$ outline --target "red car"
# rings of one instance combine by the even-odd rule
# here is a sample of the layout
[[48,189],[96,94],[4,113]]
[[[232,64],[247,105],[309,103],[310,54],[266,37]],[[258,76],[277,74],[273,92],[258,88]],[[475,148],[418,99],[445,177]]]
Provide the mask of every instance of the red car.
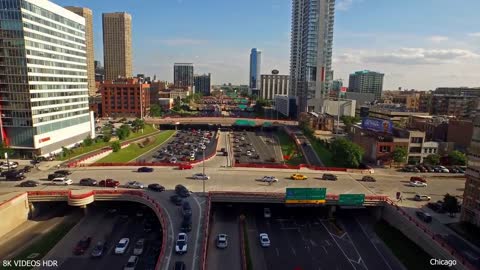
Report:
[[80,255],[84,254],[86,250],[87,250],[91,243],[91,237],[84,237],[83,239],[79,241],[74,249],[74,254],[76,255]]
[[183,164],[180,164],[178,168],[179,170],[183,170],[192,169],[193,167],[191,164],[187,163]]
[[120,185],[119,181],[118,181],[111,179],[105,179],[107,180],[103,180],[99,182],[98,186],[103,187],[118,187]]

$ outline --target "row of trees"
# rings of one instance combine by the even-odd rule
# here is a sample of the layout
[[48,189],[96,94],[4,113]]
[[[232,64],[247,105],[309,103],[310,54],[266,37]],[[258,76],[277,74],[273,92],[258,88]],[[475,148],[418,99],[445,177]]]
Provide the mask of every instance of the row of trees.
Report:
[[336,138],[330,145],[330,150],[333,156],[333,160],[339,167],[358,168],[362,162],[364,151],[360,146],[346,139],[342,138]]
[[[449,153],[448,158],[451,165],[458,165],[462,166],[467,164],[467,158],[465,154],[459,151],[456,150]],[[396,163],[405,163],[408,155],[407,148],[405,147],[396,147],[393,152],[392,155],[393,161]],[[439,165],[441,161],[441,159],[440,155],[436,154],[432,154],[423,159],[425,164],[436,166],[434,165]]]

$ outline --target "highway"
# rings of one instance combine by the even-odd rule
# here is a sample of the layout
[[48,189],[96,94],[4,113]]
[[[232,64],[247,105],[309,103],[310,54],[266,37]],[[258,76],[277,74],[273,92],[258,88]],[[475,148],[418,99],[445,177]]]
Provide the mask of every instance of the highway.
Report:
[[237,120],[246,120],[255,121],[256,125],[262,125],[266,122],[276,123],[284,125],[290,125],[294,126],[298,125],[298,121],[285,120],[265,119],[267,120],[261,119],[246,118],[224,117],[181,117],[183,118],[177,117],[179,118],[145,118],[145,122],[149,124],[174,124],[178,123],[183,124],[211,124],[226,125],[230,125],[234,124]]

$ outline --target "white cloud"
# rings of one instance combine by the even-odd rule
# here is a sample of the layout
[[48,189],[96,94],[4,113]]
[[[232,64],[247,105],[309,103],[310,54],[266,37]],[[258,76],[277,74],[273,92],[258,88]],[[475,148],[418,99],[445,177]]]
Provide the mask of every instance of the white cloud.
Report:
[[418,65],[446,63],[457,63],[462,60],[476,59],[480,57],[480,55],[468,50],[460,49],[436,49],[414,48],[401,48],[401,49],[391,52],[376,54],[371,54],[361,59],[365,62],[384,63],[407,65]]
[[335,5],[335,9],[337,10],[344,11],[350,9],[352,5],[357,2],[361,2],[364,0],[339,0]]
[[449,39],[448,37],[444,36],[432,36],[428,37],[428,40],[435,43],[439,43],[441,42],[448,41]]
[[471,37],[480,37],[480,32],[476,32],[472,33],[468,33],[467,35]]
[[175,39],[170,39],[158,40],[158,42],[164,45],[171,46],[183,46],[200,45],[208,43],[208,41],[206,40],[195,39],[183,38],[173,38]]

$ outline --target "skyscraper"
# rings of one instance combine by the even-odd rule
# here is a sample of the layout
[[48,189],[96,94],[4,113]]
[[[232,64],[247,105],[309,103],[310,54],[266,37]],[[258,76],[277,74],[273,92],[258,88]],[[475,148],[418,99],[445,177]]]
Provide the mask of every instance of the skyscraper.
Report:
[[194,85],[194,70],[193,63],[175,63],[174,66],[174,83],[175,87],[190,87]]
[[85,26],[85,19],[49,1],[27,0],[8,0],[0,2],[2,32],[0,31],[0,87],[0,113],[1,117],[0,130],[2,141],[22,155],[46,155],[53,152],[59,152],[63,146],[68,147],[81,141],[91,134],[91,119],[88,102],[87,57]]
[[260,51],[255,48],[254,47],[251,51],[250,58],[250,71],[249,86],[251,93],[252,94],[256,94],[257,96],[260,88],[261,63],[261,51]]
[[349,85],[348,90],[349,92],[366,93],[373,93],[375,96],[375,100],[379,100],[381,97],[383,89],[383,82],[384,74],[372,71],[365,70],[359,71],[349,75]]
[[198,75],[194,75],[194,79],[195,93],[200,93],[207,96],[210,95],[211,85],[211,75],[209,72],[208,74]]
[[320,111],[321,102],[321,98],[327,94],[333,77],[333,72],[331,68],[333,35],[334,25],[334,14],[335,0],[292,0],[291,48],[290,75],[291,82],[289,94],[297,97],[298,107],[298,112],[313,111]]
[[132,31],[131,26],[132,18],[128,13],[122,12],[115,13],[103,13],[103,34],[104,56],[105,80],[113,80],[119,77],[123,77],[127,78],[132,76],[132,42],[131,37]]
[[93,28],[93,15],[92,10],[82,7],[74,7],[70,6],[65,8],[71,11],[80,16],[85,17],[85,36],[86,40],[87,60],[87,67],[88,87],[90,96],[96,95],[95,75],[94,56],[94,51]]

